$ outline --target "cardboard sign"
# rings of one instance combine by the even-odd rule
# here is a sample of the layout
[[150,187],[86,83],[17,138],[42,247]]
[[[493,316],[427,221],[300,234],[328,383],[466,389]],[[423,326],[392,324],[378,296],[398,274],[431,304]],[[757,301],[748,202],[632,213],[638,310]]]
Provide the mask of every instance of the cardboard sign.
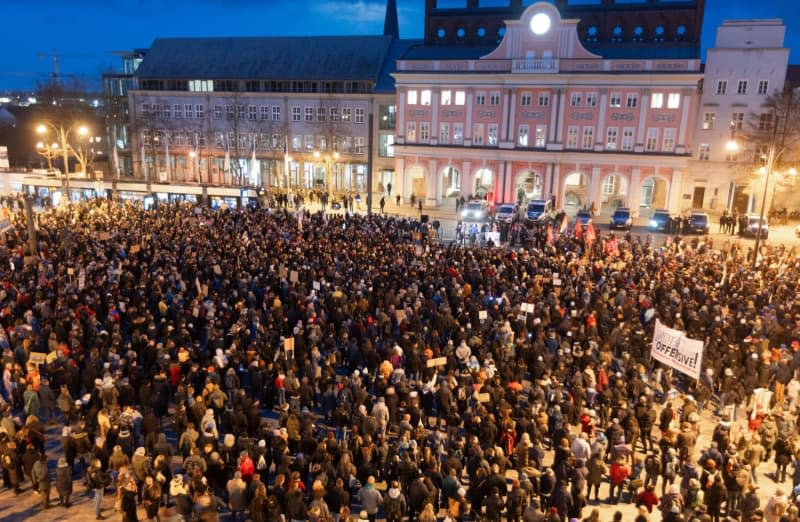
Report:
[[560,279],[553,279],[552,284],[557,287],[560,286],[561,286],[562,283]]
[[292,270],[289,275],[289,281],[293,283],[297,283],[299,280],[299,275],[297,271],[293,270]]
[[489,393],[480,393],[478,394],[477,394],[476,398],[479,403],[484,403],[489,402],[491,401],[491,397]]
[[287,352],[290,351],[294,351],[295,341],[293,337],[289,337],[284,339],[284,348]]
[[483,310],[479,311],[479,318],[481,321],[487,319],[488,317],[488,313],[486,310]]
[[534,304],[532,303],[522,303],[521,308],[522,311],[526,313],[533,313],[534,311]]
[[35,352],[31,352],[29,356],[28,363],[30,365],[35,365],[38,369],[38,365],[45,364],[47,355],[43,353]]
[[312,288],[317,291],[321,290],[321,286],[320,282],[316,281],[315,280],[312,284]]
[[98,235],[98,239],[102,241],[107,241],[111,239],[111,234],[108,232],[99,232]]
[[396,318],[398,322],[401,322],[406,319],[406,314],[405,310],[397,310],[396,313]]
[[133,245],[130,249],[130,253],[133,254],[139,253],[141,249],[140,245],[136,244],[138,245]]
[[428,360],[427,363],[427,367],[429,368],[446,365],[447,361],[447,357],[439,357],[437,358],[433,358]]
[[75,274],[74,268],[71,267],[67,269],[67,274],[71,276]]

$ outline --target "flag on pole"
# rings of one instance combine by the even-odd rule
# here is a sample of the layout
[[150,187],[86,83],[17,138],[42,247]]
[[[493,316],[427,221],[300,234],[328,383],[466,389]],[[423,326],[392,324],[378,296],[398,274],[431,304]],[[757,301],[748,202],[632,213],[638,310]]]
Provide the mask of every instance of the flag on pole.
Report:
[[552,224],[548,223],[547,228],[547,243],[551,245],[554,243],[554,239],[553,230]]
[[568,227],[568,221],[567,216],[565,213],[560,224],[559,233],[560,234],[565,234]]
[[575,227],[575,231],[574,233],[576,238],[579,240],[582,238],[582,227],[580,219],[577,219],[576,222]]
[[587,244],[591,245],[596,239],[596,233],[592,222],[590,221],[587,227],[585,235],[585,241],[586,239]]

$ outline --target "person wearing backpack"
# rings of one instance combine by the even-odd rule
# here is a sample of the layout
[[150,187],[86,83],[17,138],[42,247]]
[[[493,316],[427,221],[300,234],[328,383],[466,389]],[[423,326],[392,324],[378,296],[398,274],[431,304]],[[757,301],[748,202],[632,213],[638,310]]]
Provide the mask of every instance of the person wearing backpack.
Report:
[[384,507],[387,522],[402,522],[405,513],[407,509],[407,505],[405,497],[401,491],[398,482],[394,481],[388,491],[386,499],[384,501]]

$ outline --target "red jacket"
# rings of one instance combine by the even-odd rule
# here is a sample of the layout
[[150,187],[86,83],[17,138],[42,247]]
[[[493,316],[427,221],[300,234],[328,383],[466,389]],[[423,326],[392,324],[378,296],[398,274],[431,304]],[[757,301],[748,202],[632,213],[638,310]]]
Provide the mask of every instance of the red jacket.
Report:
[[615,462],[611,466],[609,473],[609,477],[614,484],[619,485],[627,479],[630,474],[630,469],[626,465]]

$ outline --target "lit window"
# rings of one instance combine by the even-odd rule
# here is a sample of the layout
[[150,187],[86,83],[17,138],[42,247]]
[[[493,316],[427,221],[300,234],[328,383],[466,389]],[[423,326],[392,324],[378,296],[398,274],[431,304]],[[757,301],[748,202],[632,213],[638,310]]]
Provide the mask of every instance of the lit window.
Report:
[[527,147],[528,145],[529,125],[520,125],[519,129],[519,133],[518,144],[522,147]]
[[710,144],[706,143],[701,143],[699,147],[698,159],[702,161],[707,161],[710,157]]
[[407,94],[407,101],[408,105],[416,105],[417,103],[417,98],[418,94],[416,90],[409,90]]
[[451,98],[452,92],[449,90],[443,90],[441,93],[441,104],[444,105],[451,105]]
[[680,104],[680,94],[678,93],[670,93],[668,96],[667,107],[670,109],[675,109],[679,108]]
[[429,90],[422,90],[420,96],[420,104],[423,105],[430,105],[431,103],[431,91]]
[[535,129],[535,147],[545,147],[546,143],[546,126],[542,125],[537,125]]
[[617,146],[617,136],[618,130],[614,127],[609,127],[607,131],[606,150],[616,150]]
[[705,112],[703,115],[703,121],[702,126],[703,130],[711,130],[714,128],[715,116],[715,112]]
[[455,94],[455,105],[462,105],[462,107],[465,103],[465,92],[463,91],[456,91]]
[[583,132],[582,149],[589,149],[593,148],[594,144],[594,127],[584,127]]
[[657,148],[659,129],[657,128],[648,128],[647,133],[647,137],[645,145],[645,151],[655,151]]
[[489,124],[487,128],[487,144],[491,146],[497,145],[498,128],[498,124]]
[[664,129],[663,140],[663,152],[673,152],[675,147],[676,129],[674,128],[668,128]]
[[653,93],[651,99],[651,103],[650,105],[652,109],[661,109],[663,106],[663,93]]

